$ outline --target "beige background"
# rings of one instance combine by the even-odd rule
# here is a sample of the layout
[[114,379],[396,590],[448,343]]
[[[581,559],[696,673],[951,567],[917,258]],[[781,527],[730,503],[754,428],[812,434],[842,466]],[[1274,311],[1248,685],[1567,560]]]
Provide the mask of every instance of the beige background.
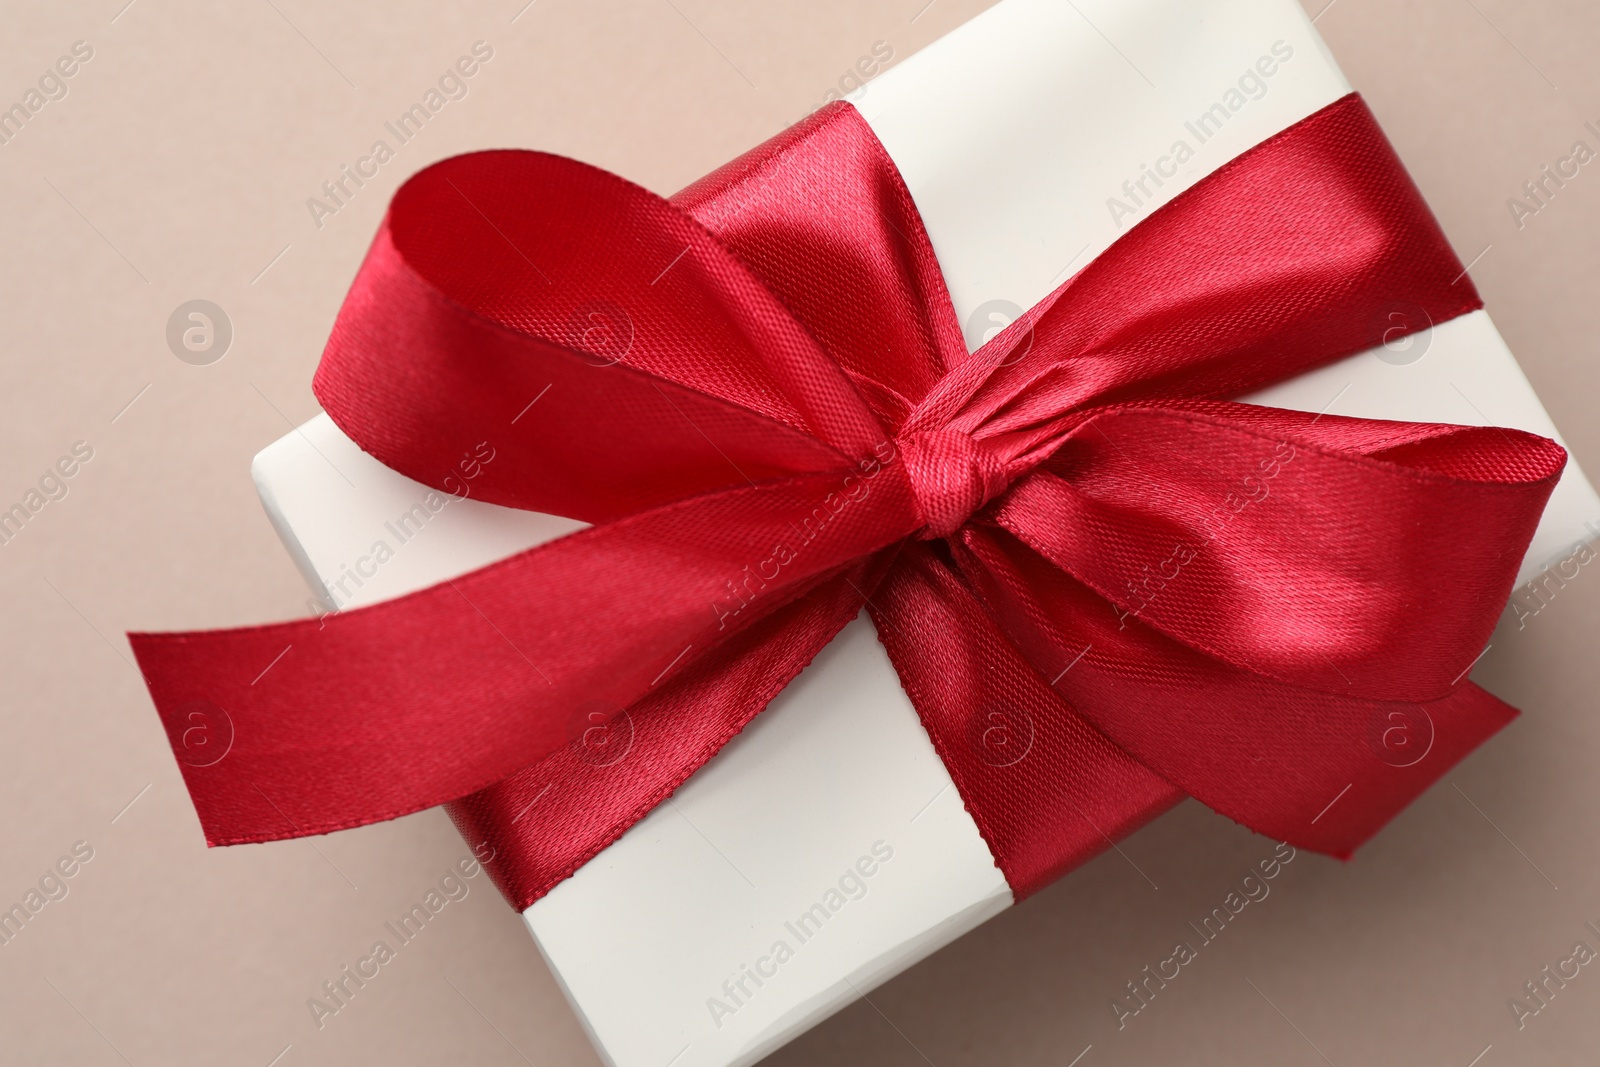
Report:
[[[303,613],[305,590],[261,513],[246,473],[253,452],[317,411],[308,382],[334,313],[394,186],[432,159],[487,146],[532,146],[574,155],[668,193],[804,114],[880,39],[903,58],[987,5],[981,0],[569,0],[331,5],[302,0],[7,2],[0,14],[0,102],[10,103],[79,38],[95,55],[12,142],[1,147],[0,507],[9,507],[79,439],[95,456],[0,555],[1,905],[10,905],[80,839],[95,856],[0,954],[0,1062],[108,1064],[591,1064],[597,1061],[520,923],[482,878],[319,1032],[304,1003],[466,849],[438,811],[327,838],[208,852],[121,632],[238,624]],[[778,1064],[1446,1064],[1588,1064],[1600,1048],[1600,966],[1588,967],[1519,1033],[1505,1001],[1600,923],[1600,726],[1592,714],[1600,687],[1600,567],[1588,568],[1521,631],[1503,628],[1474,676],[1527,714],[1416,804],[1348,865],[1305,854],[1122,1033],[1107,1004],[1221,898],[1271,845],[1192,803],[881,989],[772,1058]],[[1337,0],[1317,24],[1411,166],[1464,260],[1490,246],[1473,271],[1498,323],[1582,463],[1600,476],[1595,292],[1600,280],[1600,166],[1590,166],[1519,232],[1505,201],[1600,119],[1600,9],[1585,0]],[[496,50],[469,89],[319,231],[304,204],[477,39]],[[168,314],[193,297],[220,303],[236,330],[231,351],[210,367],[180,363],[164,341]]]

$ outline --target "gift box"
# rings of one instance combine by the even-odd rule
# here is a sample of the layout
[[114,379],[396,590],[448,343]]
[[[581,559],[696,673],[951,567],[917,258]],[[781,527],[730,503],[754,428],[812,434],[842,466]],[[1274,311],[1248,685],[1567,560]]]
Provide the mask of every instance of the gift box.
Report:
[[[1014,894],[866,618],[853,621],[771,705],[662,804],[524,911],[532,935],[604,1060],[619,1065],[748,1064],[1011,904]],[[1294,0],[1062,5],[1041,0],[1006,0],[857,91],[852,100],[898,168],[925,223],[970,350],[976,349],[1171,199],[1248,150],[1345,96],[1351,88]],[[461,575],[582,527],[577,522],[474,500],[473,480],[497,458],[491,441],[463,456],[440,492],[386,468],[322,415],[262,451],[252,470],[267,512],[314,593],[307,606],[319,614],[381,602]],[[1414,333],[1424,310],[1401,302],[1390,308],[1396,339],[1243,399],[1280,408],[1379,418],[1512,427],[1559,437],[1486,313],[1478,310]],[[1600,521],[1600,501],[1574,464],[1567,465],[1527,551],[1519,582],[1570,552]],[[581,757],[601,766],[626,766],[635,729],[626,716],[598,718],[580,740]],[[1155,795],[1114,810],[1097,828],[1108,842],[1157,814],[1171,798]],[[986,757],[998,765],[1027,755],[1023,725],[1002,721]],[[593,311],[598,329],[626,330],[604,306]],[[541,818],[537,794],[517,818]],[[538,396],[517,417],[538,418]]]

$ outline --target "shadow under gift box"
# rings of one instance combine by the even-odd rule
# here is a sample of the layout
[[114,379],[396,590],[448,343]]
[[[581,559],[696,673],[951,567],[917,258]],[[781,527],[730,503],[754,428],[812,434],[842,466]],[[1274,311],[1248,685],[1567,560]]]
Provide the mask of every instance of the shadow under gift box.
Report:
[[[748,728],[645,819],[524,913],[530,930],[603,1058],[620,1067],[720,1067],[750,1063],[1012,903],[1012,895],[865,618],[857,618]],[[1206,0],[1187,3],[1006,0],[861,89],[853,99],[902,172],[934,244],[971,349],[1060,284],[1152,211],[1233,157],[1351,91],[1295,0]],[[578,522],[445,496],[390,470],[358,449],[324,414],[260,452],[252,470],[266,510],[321,604],[341,608],[369,604],[429,586],[582,527]],[[1477,311],[1244,399],[1274,406],[1379,418],[1516,427],[1559,440],[1559,435],[1485,312]],[[1575,464],[1569,463],[1525,559],[1519,583],[1600,529],[1600,501]],[[626,760],[628,723],[610,725],[599,758]]]

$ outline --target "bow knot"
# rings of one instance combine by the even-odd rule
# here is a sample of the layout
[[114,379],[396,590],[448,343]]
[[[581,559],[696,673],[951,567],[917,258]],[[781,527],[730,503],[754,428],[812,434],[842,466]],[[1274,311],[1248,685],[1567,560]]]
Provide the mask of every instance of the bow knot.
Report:
[[924,539],[939,539],[952,535],[982,506],[1002,493],[1009,484],[1009,475],[1002,460],[969,434],[952,428],[917,432],[900,439],[898,445],[925,527],[920,536]]

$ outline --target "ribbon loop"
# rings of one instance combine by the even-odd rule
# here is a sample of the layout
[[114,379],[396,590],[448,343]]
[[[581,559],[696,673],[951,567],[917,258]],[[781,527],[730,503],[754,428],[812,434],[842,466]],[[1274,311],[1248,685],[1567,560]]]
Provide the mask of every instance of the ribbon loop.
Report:
[[[1342,696],[1375,700],[1432,701],[1449,694],[1487,643],[1541,509],[1566,462],[1560,445],[1521,431],[1362,420],[1210,402],[1108,409],[1074,432],[1049,463],[1017,483],[994,512],[996,522],[1102,597],[1122,626],[1141,622],[1244,672]],[[1347,512],[1358,501],[1360,518]]]

